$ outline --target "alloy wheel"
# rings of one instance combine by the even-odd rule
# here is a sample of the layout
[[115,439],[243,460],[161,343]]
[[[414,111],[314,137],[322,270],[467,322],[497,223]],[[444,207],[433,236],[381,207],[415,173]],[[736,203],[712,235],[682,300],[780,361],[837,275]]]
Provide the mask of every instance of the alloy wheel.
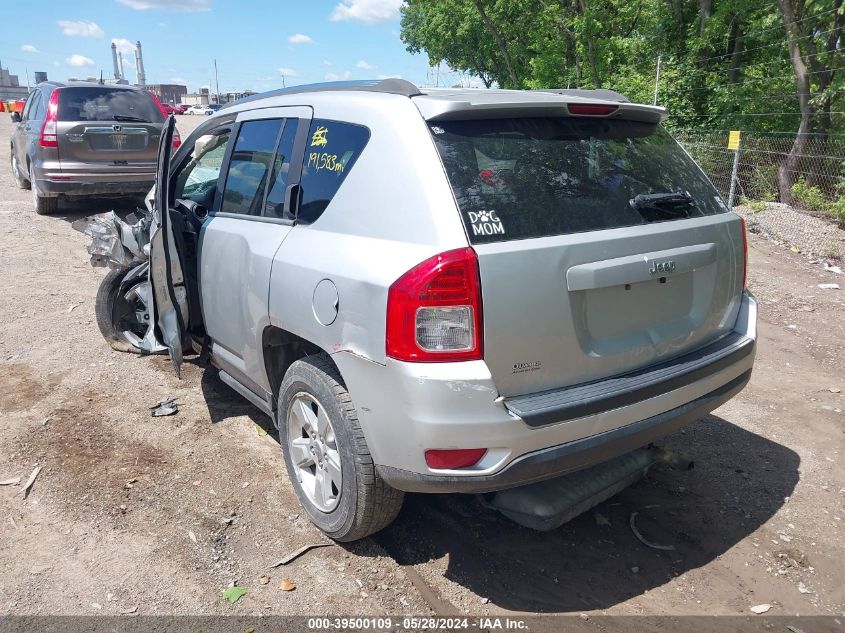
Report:
[[150,352],[157,350],[160,346],[155,337],[154,325],[150,315],[150,308],[152,293],[149,281],[143,278],[128,288],[119,298],[114,307],[113,316],[115,330],[120,333],[131,345],[143,351]]
[[287,414],[289,453],[295,468],[297,478],[305,495],[312,504],[322,512],[328,513],[336,508],[340,498],[342,487],[342,470],[335,432],[324,407],[314,396],[305,392],[298,392],[291,400]]

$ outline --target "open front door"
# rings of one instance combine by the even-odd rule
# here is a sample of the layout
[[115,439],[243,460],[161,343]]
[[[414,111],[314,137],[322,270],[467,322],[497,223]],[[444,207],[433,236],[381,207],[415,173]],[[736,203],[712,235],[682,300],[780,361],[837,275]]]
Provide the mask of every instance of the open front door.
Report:
[[188,313],[188,295],[176,238],[174,234],[169,209],[170,188],[169,170],[175,124],[175,119],[172,115],[166,122],[160,139],[156,185],[153,211],[158,227],[151,237],[149,278],[152,286],[155,304],[156,323],[161,335],[161,340],[168,349],[175,372],[180,378],[180,369],[183,358],[183,340],[187,333]]

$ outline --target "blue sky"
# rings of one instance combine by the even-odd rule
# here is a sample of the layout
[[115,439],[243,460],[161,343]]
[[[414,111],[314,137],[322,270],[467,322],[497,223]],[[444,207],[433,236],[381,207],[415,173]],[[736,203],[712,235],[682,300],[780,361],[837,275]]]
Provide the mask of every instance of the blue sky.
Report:
[[354,79],[399,76],[420,84],[426,83],[429,69],[426,55],[409,54],[399,38],[399,10],[402,0],[281,0],[264,2],[224,0],[40,0],[34,4],[18,1],[4,3],[0,23],[0,62],[24,83],[27,68],[31,82],[35,71],[46,71],[50,79],[65,80],[69,77],[112,76],[111,42],[115,40],[124,54],[126,79],[135,83],[133,42],[141,40],[147,83],[185,83],[191,92],[202,86],[213,86],[213,60],[217,58],[220,92],[249,89],[263,91],[285,85],[349,78]]

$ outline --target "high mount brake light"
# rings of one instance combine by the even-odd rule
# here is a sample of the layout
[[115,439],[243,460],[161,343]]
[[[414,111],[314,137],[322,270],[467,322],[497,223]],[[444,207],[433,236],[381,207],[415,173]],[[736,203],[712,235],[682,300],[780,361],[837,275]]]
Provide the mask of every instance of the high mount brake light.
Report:
[[392,284],[388,292],[386,332],[386,352],[389,357],[399,360],[414,362],[437,362],[475,360],[483,359],[482,300],[477,257],[473,249],[468,247],[442,253],[428,259],[411,269]]
[[570,115],[605,116],[613,113],[618,110],[618,106],[599,104],[579,104],[571,103],[566,105]]

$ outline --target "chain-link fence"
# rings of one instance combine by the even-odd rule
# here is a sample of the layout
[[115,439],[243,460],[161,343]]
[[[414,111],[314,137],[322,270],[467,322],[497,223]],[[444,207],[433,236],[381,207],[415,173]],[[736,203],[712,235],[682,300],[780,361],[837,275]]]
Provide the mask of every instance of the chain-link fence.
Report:
[[[792,135],[766,135],[743,132],[737,164],[734,205],[736,210],[747,217],[749,229],[777,241],[793,246],[810,255],[838,259],[845,256],[845,167],[845,136],[808,135],[802,150],[791,166],[787,161],[796,137]],[[676,130],[673,134],[699,164],[722,195],[727,201],[731,183],[731,176],[736,153],[728,148],[728,131],[698,131]],[[787,178],[793,205],[782,204],[779,186],[779,169]]]

